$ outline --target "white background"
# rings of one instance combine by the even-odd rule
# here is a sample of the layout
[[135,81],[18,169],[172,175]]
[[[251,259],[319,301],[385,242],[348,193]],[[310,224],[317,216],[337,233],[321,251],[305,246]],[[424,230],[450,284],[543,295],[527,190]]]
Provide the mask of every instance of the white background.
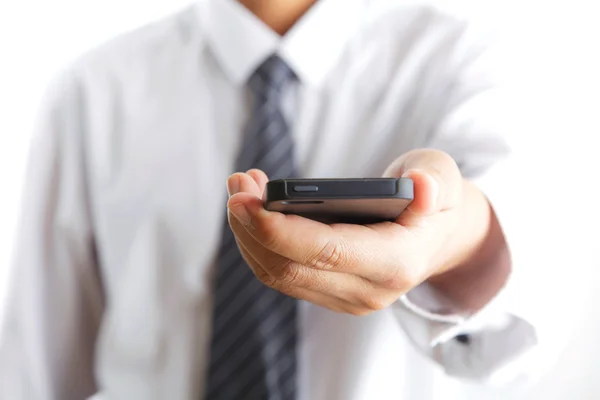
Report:
[[[535,99],[524,95],[522,109],[532,117],[523,122],[529,155],[520,166],[537,178],[526,187],[516,188],[523,197],[522,207],[514,210],[513,218],[537,218],[533,222],[547,226],[544,237],[520,238],[531,242],[530,262],[536,266],[538,286],[529,289],[525,295],[550,294],[557,300],[548,304],[546,319],[557,325],[556,342],[560,349],[559,356],[528,399],[561,400],[600,399],[600,283],[600,257],[594,249],[600,246],[598,223],[600,156],[600,60],[600,29],[595,19],[593,0],[461,1],[463,6],[508,20],[506,43],[512,54],[506,63],[513,69],[515,83],[522,84]],[[59,69],[82,52],[117,34],[172,12],[187,4],[188,0],[0,0],[0,188],[0,319],[8,274],[14,233],[17,223],[22,183],[31,128],[40,97],[48,82]],[[550,187],[563,188],[561,195],[549,196],[543,204],[527,202],[527,191]],[[530,213],[531,208],[544,212]]]

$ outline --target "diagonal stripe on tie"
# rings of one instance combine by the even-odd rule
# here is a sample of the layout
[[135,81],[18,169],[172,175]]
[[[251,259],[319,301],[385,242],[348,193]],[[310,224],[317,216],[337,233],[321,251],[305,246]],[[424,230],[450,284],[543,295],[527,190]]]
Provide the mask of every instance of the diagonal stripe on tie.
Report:
[[[215,372],[212,376],[217,389],[221,385],[226,385],[231,378],[238,378],[240,382],[256,382],[256,369],[252,366],[258,359],[262,358],[261,354],[265,349],[257,346],[246,346],[240,347],[237,352],[230,351],[221,358],[222,363],[215,365]],[[274,332],[281,332],[286,333],[289,337],[286,344],[289,346],[290,340],[294,335],[289,329],[281,329],[293,321],[294,315],[291,311],[292,304],[288,303],[284,308],[280,308],[282,312],[288,312],[284,318],[281,318],[274,312],[263,314],[265,324],[271,325],[270,334]],[[228,368],[226,363],[231,363],[233,360],[237,366],[232,370]],[[263,379],[265,379],[267,372],[263,373]],[[267,370],[273,367],[267,366]],[[275,305],[276,301],[270,304]],[[266,363],[261,364],[266,365]]]
[[[265,146],[263,142],[270,125],[278,122],[279,113],[275,111],[271,115],[262,117],[256,121],[252,122],[254,126],[252,128],[257,130],[261,134],[253,134],[249,133],[245,140],[241,149],[241,153],[238,158],[237,163],[237,170],[244,171],[256,166],[252,164],[256,157],[256,153],[261,150]],[[271,109],[265,109],[264,112],[271,112]]]
[[[225,219],[218,259],[214,295],[213,319],[209,369],[206,391],[206,400],[295,400],[297,364],[296,350],[297,334],[297,304],[295,300],[271,289],[259,282],[242,258],[233,234]],[[254,95],[255,102],[251,118],[246,129],[236,164],[236,171],[245,171],[251,168],[261,168],[271,179],[293,177],[295,172],[294,157],[294,143],[281,109],[281,97],[287,85],[295,79],[293,72],[278,57],[271,57],[257,70],[248,83]]]

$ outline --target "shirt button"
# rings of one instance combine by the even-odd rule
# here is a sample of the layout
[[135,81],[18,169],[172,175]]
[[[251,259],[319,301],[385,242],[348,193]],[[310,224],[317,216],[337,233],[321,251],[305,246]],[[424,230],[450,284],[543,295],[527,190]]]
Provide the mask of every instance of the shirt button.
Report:
[[457,335],[455,338],[458,342],[465,345],[469,345],[471,342],[471,336],[467,334],[459,334],[461,335]]

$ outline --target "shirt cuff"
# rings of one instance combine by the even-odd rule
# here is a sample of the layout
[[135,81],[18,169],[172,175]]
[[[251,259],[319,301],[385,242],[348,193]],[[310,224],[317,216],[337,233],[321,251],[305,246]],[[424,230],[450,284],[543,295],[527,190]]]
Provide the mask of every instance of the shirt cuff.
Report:
[[409,338],[419,351],[439,364],[449,376],[496,383],[514,382],[519,379],[528,380],[523,375],[529,376],[534,364],[533,350],[537,343],[536,330],[528,321],[515,315],[502,310],[500,303],[502,296],[497,296],[483,309],[472,315],[449,307],[449,302],[429,284],[423,283],[393,304],[392,309]]

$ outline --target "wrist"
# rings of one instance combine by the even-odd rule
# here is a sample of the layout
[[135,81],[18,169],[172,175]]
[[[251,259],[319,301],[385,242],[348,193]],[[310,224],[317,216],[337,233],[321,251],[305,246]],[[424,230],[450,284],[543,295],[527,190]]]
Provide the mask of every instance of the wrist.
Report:
[[477,310],[489,302],[504,285],[510,272],[510,259],[507,245],[502,231],[493,209],[484,194],[474,185],[467,180],[463,180],[463,198],[458,213],[458,220],[454,230],[440,254],[439,269],[427,282],[462,309]]

